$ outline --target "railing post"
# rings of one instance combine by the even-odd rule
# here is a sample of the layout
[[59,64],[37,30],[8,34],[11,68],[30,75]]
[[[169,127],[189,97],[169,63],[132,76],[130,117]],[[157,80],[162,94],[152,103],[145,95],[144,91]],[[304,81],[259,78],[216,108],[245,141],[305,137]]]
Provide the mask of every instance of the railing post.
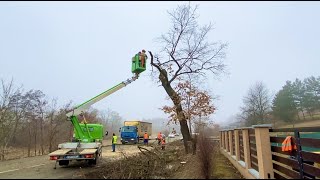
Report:
[[222,142],[221,147],[223,150],[224,148],[224,131],[221,131],[221,136],[222,140],[221,144]]
[[259,174],[259,178],[262,179],[274,179],[272,160],[271,145],[270,140],[269,129],[273,126],[269,125],[256,125],[252,127],[255,129],[255,132],[256,145],[257,153],[258,164]]
[[242,129],[243,144],[244,150],[244,158],[247,171],[249,169],[251,169],[251,165],[250,152],[249,137],[249,133],[248,128],[244,128],[246,129]]
[[239,129],[235,129],[234,132],[234,134],[235,138],[234,136],[235,142],[235,152],[236,160],[239,161],[240,159],[240,149],[239,134]]
[[224,140],[223,131],[221,131],[221,149],[223,149]]
[[221,135],[222,143],[221,141],[222,145],[221,143],[221,148],[224,149],[224,131],[221,131]]
[[220,148],[222,148],[222,131],[218,132],[220,133]]
[[233,144],[232,139],[232,131],[234,130],[230,130],[228,131],[229,139],[229,145],[230,155],[233,155],[234,154],[233,149],[233,147],[232,142]]
[[229,142],[228,137],[228,132],[226,129],[225,134],[225,148],[227,152],[229,152],[229,148],[228,143]]

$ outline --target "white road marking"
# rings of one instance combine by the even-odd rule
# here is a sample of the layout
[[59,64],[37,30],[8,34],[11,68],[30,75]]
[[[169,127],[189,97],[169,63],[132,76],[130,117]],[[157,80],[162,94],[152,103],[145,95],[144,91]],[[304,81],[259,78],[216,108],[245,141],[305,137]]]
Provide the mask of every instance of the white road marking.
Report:
[[0,175],[2,173],[6,173],[19,170],[21,169],[12,169],[14,170],[9,170],[0,172]]
[[47,164],[38,164],[40,165],[36,165],[32,166],[19,169],[14,169],[0,172],[0,174],[5,173],[11,172],[24,169],[37,167],[38,166],[42,166]]
[[37,165],[31,166],[31,168],[39,166],[42,166],[46,164],[41,164]]

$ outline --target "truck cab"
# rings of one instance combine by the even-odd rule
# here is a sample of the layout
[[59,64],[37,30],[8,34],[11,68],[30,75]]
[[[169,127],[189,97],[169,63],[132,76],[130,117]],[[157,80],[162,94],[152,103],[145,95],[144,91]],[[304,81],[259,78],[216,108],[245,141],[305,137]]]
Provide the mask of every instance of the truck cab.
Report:
[[124,127],[120,128],[121,140],[122,144],[129,143],[133,143],[135,144],[139,142],[138,130],[137,126],[122,126]]

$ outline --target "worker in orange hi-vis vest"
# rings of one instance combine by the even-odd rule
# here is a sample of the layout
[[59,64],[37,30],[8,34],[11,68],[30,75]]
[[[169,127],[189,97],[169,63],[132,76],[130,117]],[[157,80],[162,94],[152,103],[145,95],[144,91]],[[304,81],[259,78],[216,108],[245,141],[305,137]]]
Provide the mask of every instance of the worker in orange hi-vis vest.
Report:
[[158,144],[159,146],[161,143],[162,135],[160,131],[157,136]]
[[147,145],[148,147],[149,134],[148,136],[147,132],[145,132],[144,137],[144,145]]
[[165,150],[165,138],[162,138],[161,143],[161,149],[164,150]]

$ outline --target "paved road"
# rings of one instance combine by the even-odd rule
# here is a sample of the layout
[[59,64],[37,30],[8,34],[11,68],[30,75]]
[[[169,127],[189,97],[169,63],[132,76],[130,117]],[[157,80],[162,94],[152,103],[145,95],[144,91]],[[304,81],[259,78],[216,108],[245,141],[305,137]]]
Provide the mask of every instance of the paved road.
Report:
[[[71,162],[68,167],[61,167],[57,164],[57,169],[54,169],[55,161],[49,160],[49,155],[40,156],[4,161],[0,162],[0,179],[58,179],[62,179],[79,178],[83,173],[87,171],[92,170],[92,168],[99,168],[99,163],[95,166],[88,166],[86,162],[80,161]],[[102,160],[107,161],[113,161],[118,159],[122,157],[122,152],[129,156],[140,152],[136,145],[117,145],[116,150],[118,152],[112,152],[109,140],[103,142],[102,156]],[[180,138],[178,137],[174,138],[170,138],[169,142],[171,142]],[[150,144],[154,143],[155,141],[151,139]],[[146,147],[151,149],[153,147]]]

